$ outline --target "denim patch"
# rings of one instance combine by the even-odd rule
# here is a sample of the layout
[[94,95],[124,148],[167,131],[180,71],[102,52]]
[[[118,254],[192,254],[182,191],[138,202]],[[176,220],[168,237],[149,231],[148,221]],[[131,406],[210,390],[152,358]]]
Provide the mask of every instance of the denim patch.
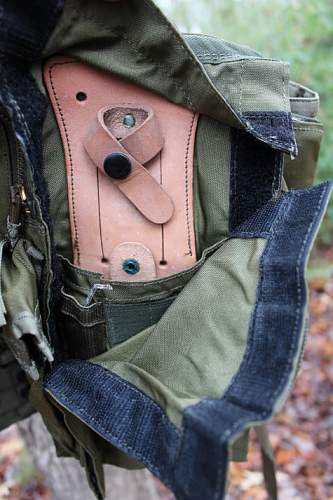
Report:
[[260,142],[244,131],[233,129],[231,137],[230,189],[230,204],[229,227],[231,233],[234,230],[268,202],[275,199],[279,196],[280,192],[282,173],[282,153]]
[[[251,423],[264,421],[271,417],[277,402],[294,374],[295,361],[298,356],[303,338],[303,323],[307,292],[304,274],[306,260],[332,188],[330,182],[311,189],[300,191],[291,191],[260,211],[247,223],[242,226],[242,231],[249,236],[251,232],[267,234],[267,244],[260,263],[260,280],[257,291],[257,301],[253,311],[249,332],[247,348],[239,370],[221,400],[205,400],[184,410],[183,431],[179,432],[156,403],[129,383],[98,365],[82,361],[70,361],[60,364],[51,372],[46,381],[46,389],[64,406],[110,443],[139,460],[173,490],[178,500],[201,500],[205,498],[216,500],[224,498],[228,460],[228,445]],[[268,217],[270,224],[264,222]]]

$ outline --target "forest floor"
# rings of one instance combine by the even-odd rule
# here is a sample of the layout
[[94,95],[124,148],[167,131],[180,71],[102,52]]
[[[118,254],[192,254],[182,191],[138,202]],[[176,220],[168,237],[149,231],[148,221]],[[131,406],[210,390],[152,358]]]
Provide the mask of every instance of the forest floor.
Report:
[[[280,498],[284,500],[333,500],[333,275],[331,271],[333,256],[328,256],[331,264],[314,266],[310,272],[310,327],[302,366],[293,391],[282,411],[269,426],[271,441],[275,451]],[[14,426],[0,434],[0,500],[52,500],[42,480],[33,468],[18,432]],[[267,496],[263,484],[260,451],[253,435],[250,444],[248,462],[240,464],[231,463],[231,477],[228,500],[265,500]],[[163,486],[159,485],[161,500],[173,500],[172,496]]]

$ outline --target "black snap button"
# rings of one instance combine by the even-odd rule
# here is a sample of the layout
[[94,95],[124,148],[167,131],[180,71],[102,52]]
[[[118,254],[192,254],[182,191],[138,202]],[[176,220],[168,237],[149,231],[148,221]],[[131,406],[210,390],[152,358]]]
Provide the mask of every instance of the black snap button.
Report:
[[124,179],[130,175],[132,167],[129,158],[125,154],[116,152],[118,153],[112,153],[105,158],[103,165],[106,174],[115,179]]

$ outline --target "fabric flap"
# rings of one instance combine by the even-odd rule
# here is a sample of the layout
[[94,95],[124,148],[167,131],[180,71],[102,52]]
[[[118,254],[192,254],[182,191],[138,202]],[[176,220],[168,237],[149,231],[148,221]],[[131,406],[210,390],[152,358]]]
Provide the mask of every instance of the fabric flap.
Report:
[[[200,59],[200,54],[195,55],[195,48],[189,39],[182,37],[151,0],[126,2],[96,2],[92,0],[68,0],[65,4],[64,11],[42,56],[46,58],[57,53],[64,53],[139,84],[164,96],[176,103],[235,127],[243,129],[274,148],[295,155],[297,150],[290,117],[290,107],[288,95],[289,78],[286,64],[279,61],[270,61],[260,58],[256,55],[250,56],[244,61],[240,60],[241,50],[234,50],[233,55],[236,61],[215,65],[216,42],[210,44],[209,49],[214,60],[214,72],[211,67],[206,55],[204,64]],[[231,95],[230,91],[236,82],[237,95]],[[251,111],[252,115],[246,115],[247,111]],[[267,113],[261,118],[262,111]]]

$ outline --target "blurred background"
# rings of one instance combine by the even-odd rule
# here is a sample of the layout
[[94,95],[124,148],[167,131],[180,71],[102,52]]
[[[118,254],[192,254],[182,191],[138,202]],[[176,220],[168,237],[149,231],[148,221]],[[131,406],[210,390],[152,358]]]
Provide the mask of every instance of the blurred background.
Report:
[[[309,273],[310,283],[310,327],[302,368],[294,390],[283,411],[269,426],[276,459],[280,498],[284,500],[333,500],[333,263],[333,202],[332,200],[312,254]],[[264,55],[289,61],[291,66],[291,78],[319,92],[321,99],[321,119],[325,126],[325,130],[317,176],[317,183],[333,177],[333,0],[200,0],[157,0],[158,4],[182,31],[207,33],[254,48]],[[42,423],[38,419],[19,428],[14,426],[0,435],[0,500],[77,500],[91,500],[87,489],[75,487],[85,481],[77,469],[55,467],[55,455],[50,452],[48,439],[42,432]],[[267,498],[262,479],[260,454],[254,437],[252,437],[248,462],[244,464],[232,464],[228,500],[263,500]],[[172,500],[172,495],[148,474],[134,476],[112,470],[108,475],[110,486],[110,498],[116,500]],[[39,445],[38,461],[33,449],[38,441]],[[31,442],[31,435],[35,434],[35,442]]]

